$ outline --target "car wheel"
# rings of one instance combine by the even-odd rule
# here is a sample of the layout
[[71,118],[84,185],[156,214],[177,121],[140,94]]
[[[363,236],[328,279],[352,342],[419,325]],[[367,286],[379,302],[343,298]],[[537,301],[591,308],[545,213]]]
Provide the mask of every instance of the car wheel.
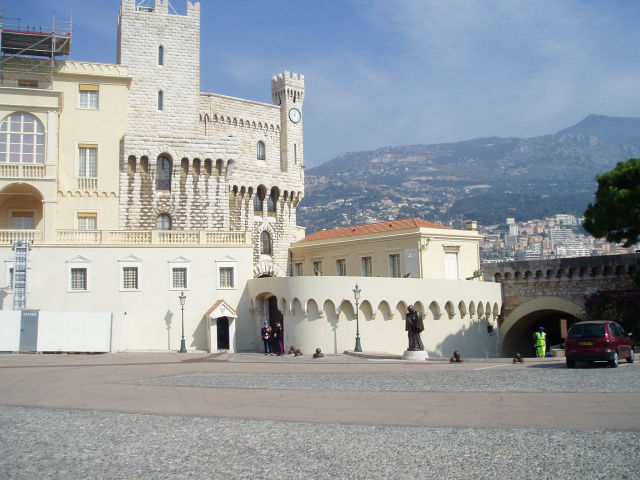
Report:
[[614,352],[612,360],[610,361],[610,365],[613,369],[614,368],[618,367],[619,363],[618,356],[617,352]]
[[629,357],[627,358],[627,362],[630,363],[634,363],[634,352],[632,348],[629,353]]
[[574,368],[575,366],[575,361],[567,358],[566,360],[566,364],[567,368]]

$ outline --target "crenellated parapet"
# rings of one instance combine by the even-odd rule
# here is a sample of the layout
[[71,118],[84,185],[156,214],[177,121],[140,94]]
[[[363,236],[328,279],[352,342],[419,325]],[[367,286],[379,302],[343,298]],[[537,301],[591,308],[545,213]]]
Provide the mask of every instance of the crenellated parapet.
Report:
[[304,79],[304,75],[286,71],[272,77],[271,85],[272,97],[274,104],[280,105],[286,101],[292,103],[297,103],[302,104],[304,100],[304,92],[305,88]]

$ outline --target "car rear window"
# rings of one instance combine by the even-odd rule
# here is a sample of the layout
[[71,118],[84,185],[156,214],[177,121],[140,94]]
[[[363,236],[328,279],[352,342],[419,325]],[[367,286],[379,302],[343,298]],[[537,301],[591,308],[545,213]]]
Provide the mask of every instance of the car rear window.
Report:
[[571,329],[569,333],[569,338],[598,338],[605,337],[605,330],[604,325],[598,324],[575,324]]

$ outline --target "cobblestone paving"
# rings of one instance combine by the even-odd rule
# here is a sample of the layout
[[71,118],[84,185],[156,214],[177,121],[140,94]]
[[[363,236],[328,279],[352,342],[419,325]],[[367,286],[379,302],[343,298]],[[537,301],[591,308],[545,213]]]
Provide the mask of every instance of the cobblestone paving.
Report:
[[454,479],[637,479],[640,468],[640,432],[527,429],[483,429],[325,424],[150,415],[0,406],[0,478],[23,479],[95,478],[108,479],[182,479],[186,478],[247,479],[269,478],[278,479],[418,479],[431,478]]
[[541,392],[640,392],[640,377],[637,365],[622,365],[616,369],[603,367],[570,369],[561,364],[526,368],[520,365],[491,366],[484,367],[480,364],[478,370],[408,372],[316,373],[202,373],[147,379],[130,383],[153,385],[195,387],[261,389],[266,385],[287,390],[392,391],[415,392],[516,392],[520,393]]

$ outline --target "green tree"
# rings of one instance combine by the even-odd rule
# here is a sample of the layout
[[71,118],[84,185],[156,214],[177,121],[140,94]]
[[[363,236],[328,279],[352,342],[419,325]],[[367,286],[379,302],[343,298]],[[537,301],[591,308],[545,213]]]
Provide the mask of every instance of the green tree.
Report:
[[630,159],[625,162],[618,162],[614,169],[597,177],[598,187],[594,204],[589,205],[584,213],[585,218],[583,225],[586,231],[598,238],[605,237],[608,241],[617,243],[624,242],[624,247],[629,247],[640,240],[640,159]]

